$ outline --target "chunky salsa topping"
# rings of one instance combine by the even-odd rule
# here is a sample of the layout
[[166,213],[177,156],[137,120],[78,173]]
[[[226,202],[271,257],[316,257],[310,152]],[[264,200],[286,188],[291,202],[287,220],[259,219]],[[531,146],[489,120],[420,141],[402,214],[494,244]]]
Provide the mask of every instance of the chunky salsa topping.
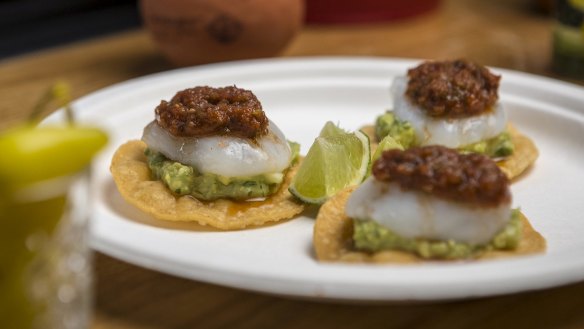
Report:
[[372,172],[377,180],[397,183],[405,190],[414,190],[432,194],[445,199],[483,206],[496,206],[510,202],[511,198],[508,178],[490,158],[484,155],[474,153],[468,154],[461,154],[455,150],[436,145],[413,148],[403,151],[394,149],[383,152],[381,156],[373,165]]
[[452,61],[431,61],[425,62],[415,68],[408,70],[408,83],[406,94],[410,101],[417,105],[428,115],[433,117],[460,118],[477,115],[490,110],[498,98],[498,89],[500,77],[491,73],[486,67],[464,60],[456,60]]
[[261,104],[254,94],[250,91],[232,86],[217,88],[202,86],[179,91],[169,102],[163,100],[155,109],[156,120],[160,126],[176,137],[200,137],[214,135],[228,135],[251,139],[255,139],[267,134],[269,122],[262,108]]

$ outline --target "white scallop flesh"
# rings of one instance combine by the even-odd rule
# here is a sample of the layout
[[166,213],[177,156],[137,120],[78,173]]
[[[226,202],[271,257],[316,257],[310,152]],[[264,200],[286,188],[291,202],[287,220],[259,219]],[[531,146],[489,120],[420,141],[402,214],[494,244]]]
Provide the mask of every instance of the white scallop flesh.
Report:
[[397,183],[380,182],[371,176],[358,188],[351,195],[346,205],[345,211],[348,216],[355,219],[370,219],[399,235],[408,238],[420,238],[445,241],[450,240],[476,245],[486,244],[500,231],[507,225],[511,216],[511,202],[493,207],[486,207],[474,206],[446,200],[424,193],[413,191],[403,191]]
[[486,112],[472,117],[452,119],[435,118],[428,116],[421,110],[419,106],[413,104],[405,95],[408,81],[406,77],[396,77],[390,90],[394,100],[394,105],[393,112],[400,120],[409,121],[412,125],[415,131],[416,137],[416,143],[421,146],[426,145],[442,145],[447,147],[456,148],[471,144],[497,136],[504,131],[506,125],[507,119],[506,113],[500,102],[497,102],[492,109]]
[[273,122],[269,121],[268,134],[258,138],[255,142],[248,139],[230,136],[182,137],[175,137],[154,121],[145,127],[142,138],[150,149],[161,153],[170,159],[195,168],[203,174],[215,174],[227,177],[246,177],[265,174],[282,173],[290,164],[292,153],[283,133]]

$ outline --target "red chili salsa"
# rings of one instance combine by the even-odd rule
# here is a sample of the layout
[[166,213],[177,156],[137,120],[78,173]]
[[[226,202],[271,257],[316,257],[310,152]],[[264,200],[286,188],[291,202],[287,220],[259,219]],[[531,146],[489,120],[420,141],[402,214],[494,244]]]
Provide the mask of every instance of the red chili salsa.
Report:
[[465,60],[456,60],[452,61],[431,61],[425,62],[415,68],[408,70],[408,83],[406,94],[410,101],[417,105],[428,115],[433,117],[460,118],[478,115],[491,109],[498,99],[498,89],[500,77],[491,73],[487,68]]
[[484,155],[472,153],[468,154],[461,154],[455,150],[441,146],[434,145],[430,146],[413,148],[403,151],[397,149],[385,151],[372,167],[372,173],[377,180],[397,183],[405,190],[415,190],[431,194],[445,199],[484,206],[497,206],[501,204],[510,202],[511,198],[508,178],[490,158]]
[[230,135],[244,138],[255,139],[268,133],[269,122],[256,96],[250,91],[232,86],[217,88],[202,86],[179,91],[169,102],[163,100],[155,109],[156,119],[159,125],[176,137],[200,137],[212,135]]

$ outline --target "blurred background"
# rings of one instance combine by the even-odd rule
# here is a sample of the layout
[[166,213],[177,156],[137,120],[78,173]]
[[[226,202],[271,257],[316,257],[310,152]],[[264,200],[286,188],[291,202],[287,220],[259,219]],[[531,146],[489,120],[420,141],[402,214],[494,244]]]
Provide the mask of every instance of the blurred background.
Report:
[[140,23],[136,0],[52,0],[48,1],[38,0],[1,0],[0,5],[0,58],[3,58],[98,36],[122,30],[139,27]]
[[[109,34],[120,31],[138,28],[142,25],[137,0],[1,0],[0,5],[0,58],[5,58],[25,53]],[[397,1],[375,0],[307,0],[305,19],[308,24],[316,25],[329,24],[361,24],[398,21],[396,28],[400,28],[401,21],[433,10],[442,5],[440,0],[401,0]],[[537,15],[549,15],[552,11],[552,0],[495,0],[482,3],[498,3],[503,6],[522,10]],[[494,37],[501,38],[501,33],[495,32]],[[492,28],[497,31],[499,29],[496,24]],[[452,25],[459,24],[453,20]],[[163,4],[168,1],[158,1]],[[447,47],[456,47],[454,44]],[[478,2],[471,0],[467,2]]]
[[4,64],[0,76],[0,81],[5,83],[0,93],[0,110],[4,111],[0,127],[19,117],[20,108],[32,106],[33,95],[37,96],[56,79],[66,79],[76,86],[72,94],[75,98],[117,82],[178,67],[251,58],[317,56],[366,56],[444,60],[463,57],[485,65],[527,72],[582,83],[584,76],[584,0],[244,0],[0,0],[0,64]]

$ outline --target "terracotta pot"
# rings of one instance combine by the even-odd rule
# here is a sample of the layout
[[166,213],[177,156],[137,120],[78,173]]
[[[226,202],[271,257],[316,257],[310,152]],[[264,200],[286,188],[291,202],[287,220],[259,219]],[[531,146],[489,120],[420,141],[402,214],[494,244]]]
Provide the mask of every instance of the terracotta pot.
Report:
[[144,25],[163,54],[174,64],[181,66],[231,60],[275,56],[285,48],[302,26],[304,17],[304,1],[299,0],[140,0],[140,8]]

